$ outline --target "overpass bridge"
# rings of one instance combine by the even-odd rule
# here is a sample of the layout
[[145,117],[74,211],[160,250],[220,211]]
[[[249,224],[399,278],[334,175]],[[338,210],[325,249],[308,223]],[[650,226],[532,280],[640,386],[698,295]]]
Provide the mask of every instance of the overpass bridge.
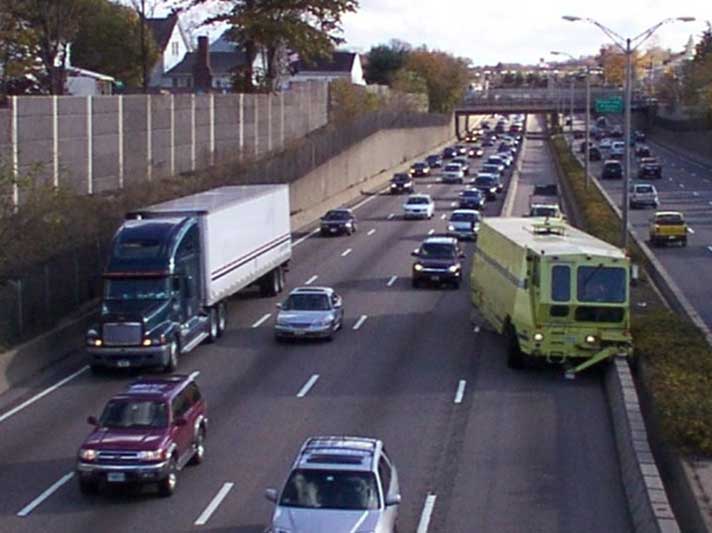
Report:
[[[572,90],[564,88],[549,88],[547,89],[497,89],[479,92],[472,92],[467,94],[459,106],[455,107],[455,126],[457,138],[461,139],[468,128],[470,116],[496,113],[525,113],[529,114],[570,113],[572,102]],[[623,89],[592,88],[590,97],[591,111],[595,111],[595,102],[600,99],[624,99]],[[646,111],[655,102],[636,91],[633,95],[631,110],[636,111]],[[573,104],[574,112],[584,112],[586,108],[586,92],[584,88],[575,88],[573,92]]]

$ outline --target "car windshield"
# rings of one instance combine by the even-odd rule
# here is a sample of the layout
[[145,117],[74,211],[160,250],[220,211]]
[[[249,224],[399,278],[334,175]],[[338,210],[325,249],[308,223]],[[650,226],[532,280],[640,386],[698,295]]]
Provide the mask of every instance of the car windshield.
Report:
[[499,169],[498,165],[490,164],[486,164],[482,166],[482,170],[487,172],[498,173]]
[[403,183],[409,181],[410,181],[410,177],[406,175],[398,174],[399,175],[395,175],[392,179],[392,182],[399,183]]
[[557,210],[555,207],[545,206],[538,206],[536,207],[532,207],[531,212],[531,216],[536,217],[557,217]]
[[279,506],[290,507],[322,509],[362,510],[376,510],[380,507],[378,487],[374,474],[370,472],[322,470],[312,469],[296,469],[291,474],[282,492]]
[[479,222],[479,216],[475,213],[453,213],[450,218],[450,222]]
[[467,190],[462,192],[462,196],[468,198],[472,198],[477,199],[481,197],[481,195],[480,191],[476,190]]
[[447,165],[444,170],[447,172],[457,172],[461,171],[461,166],[459,165]]
[[106,278],[104,285],[104,300],[167,300],[170,294],[168,277],[158,277],[156,278],[126,278],[122,279],[112,278]]
[[451,258],[455,256],[455,249],[453,245],[447,243],[427,242],[422,244],[419,254],[421,257],[434,258]]
[[429,204],[429,200],[427,198],[421,197],[413,197],[408,199],[406,203],[410,205],[425,205]]
[[478,186],[484,186],[488,187],[494,185],[494,179],[491,177],[480,176],[475,179],[475,185]]
[[655,220],[655,224],[660,225],[680,225],[684,223],[683,217],[679,214],[662,214],[656,216]]
[[593,266],[582,266],[577,269],[577,299],[582,302],[623,303],[626,301],[626,272],[625,268],[617,267]]
[[344,211],[328,211],[324,217],[325,220],[347,220],[352,217],[348,212]]
[[168,412],[166,403],[148,400],[112,400],[106,406],[100,418],[100,424],[102,427],[115,428],[135,428],[139,427],[152,428],[166,427],[168,423]]
[[329,299],[326,294],[316,293],[298,293],[296,294],[291,294],[283,304],[282,309],[288,311],[295,311],[299,310],[304,311],[326,311],[330,309]]
[[494,165],[501,163],[501,158],[497,156],[492,156],[488,158],[488,163]]
[[638,185],[633,188],[633,190],[637,193],[653,193],[654,191],[653,187],[649,185]]
[[615,162],[608,162],[604,165],[607,170],[618,170],[622,168],[620,164]]
[[418,169],[424,169],[426,165],[423,163],[415,163],[413,166],[413,168]]

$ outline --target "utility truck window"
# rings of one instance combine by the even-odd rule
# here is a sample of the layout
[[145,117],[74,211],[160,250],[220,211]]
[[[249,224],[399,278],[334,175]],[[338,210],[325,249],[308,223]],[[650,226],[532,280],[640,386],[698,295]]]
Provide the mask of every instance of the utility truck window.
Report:
[[623,303],[626,301],[626,270],[620,267],[586,266],[578,267],[577,274],[577,301],[584,302]]
[[570,266],[559,265],[552,267],[551,284],[551,297],[554,302],[566,302],[570,300],[571,296],[570,286],[571,284]]

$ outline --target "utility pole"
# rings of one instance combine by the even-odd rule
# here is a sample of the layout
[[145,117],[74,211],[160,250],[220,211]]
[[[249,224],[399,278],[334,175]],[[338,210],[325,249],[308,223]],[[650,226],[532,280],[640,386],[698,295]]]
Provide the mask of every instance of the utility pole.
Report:
[[632,56],[631,41],[629,37],[626,41],[626,74],[625,97],[624,111],[625,121],[625,132],[624,136],[625,142],[625,159],[623,193],[623,204],[622,208],[623,216],[623,223],[621,239],[623,249],[627,249],[628,245],[629,194],[631,158],[630,156],[631,148],[630,144],[631,138],[631,115],[632,93]]
[[145,9],[145,0],[141,0],[139,18],[140,16],[140,28],[141,50],[142,72],[142,85],[144,94],[148,93],[148,70],[147,61],[146,32],[145,28],[146,24]]
[[585,188],[588,189],[590,180],[589,172],[590,162],[590,114],[591,110],[590,77],[590,67],[586,66],[586,99],[585,130]]

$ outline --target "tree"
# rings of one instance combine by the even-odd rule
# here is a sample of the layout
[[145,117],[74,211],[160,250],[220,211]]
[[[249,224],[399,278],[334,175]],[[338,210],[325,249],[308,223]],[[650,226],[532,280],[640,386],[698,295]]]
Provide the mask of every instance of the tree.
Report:
[[102,0],[92,0],[92,8],[85,18],[72,44],[71,52],[73,65],[110,75],[128,85],[140,87],[143,83],[144,64],[152,66],[158,58],[159,53],[153,39],[146,38],[145,46],[141,46],[141,19],[131,8]]
[[425,80],[428,89],[429,107],[430,112],[447,113],[451,112],[454,107],[463,97],[469,83],[468,61],[440,51],[430,51],[425,47],[421,47],[410,53],[406,63],[406,68],[416,73]]
[[327,55],[333,51],[334,46],[344,42],[340,36],[342,15],[349,12],[355,12],[358,6],[358,0],[183,0],[178,2],[183,9],[219,4],[224,7],[222,12],[207,19],[206,24],[225,22],[231,26],[231,36],[235,42],[241,43],[246,57],[246,65],[239,77],[244,85],[243,90],[249,93],[254,87],[254,73],[252,67],[260,48],[264,50],[266,61],[265,84],[271,89],[279,74],[280,50],[288,49],[299,54],[302,60],[307,62]]
[[28,86],[34,84],[30,79],[40,77],[40,71],[37,59],[37,46],[36,35],[25,21],[14,16],[17,0],[0,0],[0,106],[9,94],[18,92],[22,93],[27,92]]
[[37,49],[38,55],[47,74],[47,78],[42,80],[43,88],[52,94],[63,94],[68,45],[75,37],[81,24],[89,10],[89,0],[15,0],[10,7],[9,14],[26,24],[33,32],[37,40]]
[[365,75],[366,81],[371,84],[376,84],[391,85],[396,74],[403,66],[411,49],[410,45],[401,41],[396,40],[392,40],[389,45],[382,44],[371,48],[367,56],[367,63]]

